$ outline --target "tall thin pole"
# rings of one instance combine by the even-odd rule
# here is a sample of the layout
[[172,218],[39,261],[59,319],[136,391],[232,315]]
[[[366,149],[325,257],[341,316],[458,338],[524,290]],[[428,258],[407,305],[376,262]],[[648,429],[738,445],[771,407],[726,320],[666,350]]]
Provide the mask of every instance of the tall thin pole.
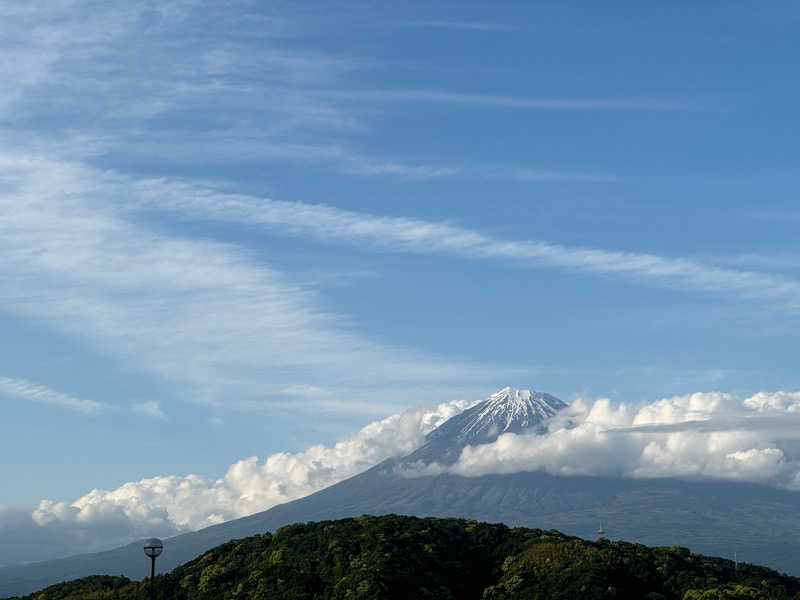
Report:
[[154,589],[154,572],[155,566],[156,556],[151,556],[151,569],[150,590],[150,594],[151,600],[155,600]]
[[156,558],[163,552],[163,544],[161,540],[157,538],[151,538],[144,541],[144,546],[143,548],[145,555],[151,558],[150,596],[150,600],[155,600],[154,578],[155,576],[155,564]]

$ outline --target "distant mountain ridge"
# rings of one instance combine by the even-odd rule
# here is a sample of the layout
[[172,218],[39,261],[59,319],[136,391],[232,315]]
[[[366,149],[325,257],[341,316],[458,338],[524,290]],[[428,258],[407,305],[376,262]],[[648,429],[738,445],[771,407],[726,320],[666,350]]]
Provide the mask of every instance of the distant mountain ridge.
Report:
[[[468,441],[494,439],[503,432],[538,432],[566,405],[558,399],[544,393],[506,388],[449,420],[428,435],[423,446],[408,456],[389,459],[364,472],[308,496],[253,515],[168,539],[158,564],[161,570],[171,569],[230,539],[271,531],[291,523],[345,518],[365,514],[403,514],[420,516],[457,517],[546,529],[553,528],[586,538],[593,537],[601,521],[609,538],[635,541],[651,545],[680,545],[705,554],[732,557],[735,550],[740,560],[800,574],[794,557],[800,554],[800,494],[753,484],[726,482],[697,482],[669,479],[640,480],[604,477],[556,476],[538,471],[469,477],[446,474],[410,478],[397,475],[396,467],[408,461],[453,460]],[[140,542],[113,550],[0,570],[0,597],[26,593],[57,582],[99,573],[141,578],[145,567]]]

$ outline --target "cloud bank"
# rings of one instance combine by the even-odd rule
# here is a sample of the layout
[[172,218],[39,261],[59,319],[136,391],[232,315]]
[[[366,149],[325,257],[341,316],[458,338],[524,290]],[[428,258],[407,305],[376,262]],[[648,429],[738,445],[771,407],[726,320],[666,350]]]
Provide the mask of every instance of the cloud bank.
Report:
[[[317,444],[300,453],[278,453],[261,460],[254,456],[234,462],[222,478],[212,479],[192,474],[184,476],[159,476],[127,483],[113,490],[94,490],[72,502],[60,502],[44,499],[33,512],[0,508],[0,532],[6,532],[8,542],[0,548],[0,564],[18,561],[42,560],[67,554],[78,544],[88,552],[119,545],[150,535],[168,536],[200,528],[251,514],[305,496],[363,471],[387,458],[409,453],[420,445],[425,435],[446,420],[473,404],[466,401],[451,401],[432,408],[412,409],[369,424],[354,435],[329,447]],[[15,549],[13,555],[4,555],[11,547]]]
[[[504,434],[493,443],[465,448],[458,462],[451,466],[435,464],[407,468],[399,474],[409,477],[432,475],[447,472],[468,477],[540,470],[559,475],[589,475],[636,478],[668,477],[741,481],[800,491],[800,392],[760,392],[742,400],[728,393],[697,393],[640,404],[613,403],[604,397],[591,401],[579,398],[549,421],[546,434]],[[12,520],[16,529],[10,533],[51,540],[49,552],[78,541],[88,549],[98,550],[152,534],[167,536],[241,517],[307,495],[363,471],[388,457],[406,455],[419,446],[428,432],[472,404],[465,401],[453,401],[429,409],[417,408],[371,423],[352,436],[329,447],[318,445],[298,453],[276,453],[263,460],[253,456],[233,463],[222,478],[212,479],[197,475],[153,477],[125,484],[114,490],[94,490],[70,503],[43,500],[32,513],[0,509],[0,528],[8,531]]]
[[725,393],[699,393],[662,399],[645,405],[615,404],[604,398],[589,402],[580,398],[552,419],[545,434],[505,434],[492,443],[464,449],[457,463],[448,467],[436,464],[409,470],[405,474],[409,476],[446,472],[467,476],[476,476],[539,470],[558,475],[588,475],[637,478],[709,478],[751,482],[800,491],[800,454],[794,441],[800,438],[800,393],[779,391],[774,393],[761,392],[743,400]]

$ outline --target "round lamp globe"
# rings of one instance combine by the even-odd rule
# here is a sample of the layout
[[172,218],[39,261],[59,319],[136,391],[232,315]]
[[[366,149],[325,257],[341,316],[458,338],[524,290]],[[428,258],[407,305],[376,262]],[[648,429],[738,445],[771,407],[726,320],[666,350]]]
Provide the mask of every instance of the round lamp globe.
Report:
[[157,538],[150,538],[144,542],[144,553],[149,557],[154,558],[158,556],[162,553],[163,549],[163,544],[161,540]]

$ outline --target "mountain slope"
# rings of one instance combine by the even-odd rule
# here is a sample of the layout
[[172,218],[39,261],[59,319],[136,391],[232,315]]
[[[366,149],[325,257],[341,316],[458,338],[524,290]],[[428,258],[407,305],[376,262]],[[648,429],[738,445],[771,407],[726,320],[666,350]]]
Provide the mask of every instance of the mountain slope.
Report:
[[[271,531],[293,522],[342,518],[366,513],[379,514],[401,513],[422,516],[455,516],[566,531],[584,537],[593,537],[600,521],[612,539],[621,538],[656,545],[682,545],[704,553],[731,557],[736,550],[740,560],[764,564],[785,572],[800,573],[794,558],[800,554],[800,501],[797,494],[754,485],[730,483],[701,483],[672,480],[645,481],[583,477],[558,477],[541,473],[521,473],[470,478],[447,475],[406,479],[388,476],[386,470],[376,468],[307,497],[272,508],[268,511],[166,540],[164,553],[159,559],[159,571],[171,569],[230,539]],[[121,574],[141,579],[150,567],[138,542],[116,550],[26,566],[0,569],[0,596],[25,593],[59,581],[81,577],[92,573]]]
[[[193,600],[285,598],[404,600],[412,597],[469,600],[498,600],[600,598],[634,598],[674,600],[701,598],[800,598],[800,581],[761,567],[693,554],[681,547],[655,548],[604,540],[592,543],[551,530],[526,529],[454,519],[424,519],[394,515],[290,525],[276,532],[226,543],[155,581],[158,598]],[[23,599],[91,600],[103,597],[121,600],[139,600],[146,592],[147,584],[97,576],[54,586]]]

